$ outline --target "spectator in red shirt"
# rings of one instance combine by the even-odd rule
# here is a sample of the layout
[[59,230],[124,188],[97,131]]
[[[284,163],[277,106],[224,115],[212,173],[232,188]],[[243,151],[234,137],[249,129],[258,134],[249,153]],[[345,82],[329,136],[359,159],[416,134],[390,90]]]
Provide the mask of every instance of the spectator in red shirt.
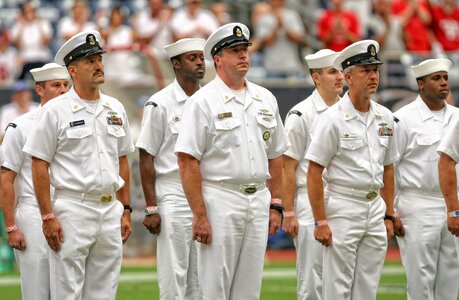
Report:
[[400,16],[403,28],[403,36],[405,44],[407,50],[413,52],[418,55],[425,56],[430,54],[431,47],[432,35],[429,26],[431,21],[431,17],[426,2],[423,0],[395,0],[393,3],[393,10],[394,14]]
[[434,36],[445,52],[455,51],[459,49],[459,8],[456,4],[455,0],[444,0],[436,4],[429,2],[429,6],[432,19],[431,22],[431,26]]
[[331,0],[331,7],[322,14],[319,20],[317,31],[319,40],[320,40],[324,43],[324,47],[336,51],[340,51],[349,45],[359,40],[361,36],[360,29],[359,19],[353,12],[344,10],[344,0]]

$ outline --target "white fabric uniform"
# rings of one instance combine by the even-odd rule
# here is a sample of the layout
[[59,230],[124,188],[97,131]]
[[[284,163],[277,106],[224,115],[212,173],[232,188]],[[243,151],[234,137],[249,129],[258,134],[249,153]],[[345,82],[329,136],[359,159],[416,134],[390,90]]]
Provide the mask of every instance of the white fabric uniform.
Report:
[[[391,112],[386,108],[371,101],[367,122],[364,122],[346,93],[340,101],[331,107],[316,120],[312,140],[305,158],[327,167],[324,177],[329,195],[325,207],[328,222],[333,235],[333,246],[324,248],[323,267],[323,299],[347,299],[362,300],[375,299],[387,247],[387,234],[383,219],[386,211],[386,204],[379,195],[379,189],[383,187],[383,178],[384,166],[392,164],[397,157],[395,141],[392,135],[393,119]],[[367,199],[369,192],[378,193],[373,199]]]
[[[208,218],[212,229],[212,241],[210,245],[198,244],[198,272],[200,293],[203,300],[224,299],[259,299],[265,250],[267,241],[270,197],[269,190],[263,186],[265,182],[270,177],[268,169],[268,160],[279,157],[287,149],[288,143],[278,111],[276,99],[268,90],[246,81],[247,91],[243,102],[237,99],[234,94],[218,76],[198,91],[187,102],[182,119],[182,123],[174,152],[183,152],[193,156],[199,160],[203,183],[202,190]],[[259,191],[250,195],[243,194],[240,190],[240,184],[257,184]]]
[[[447,130],[437,150],[438,152],[442,152],[448,155],[457,163],[459,163],[459,139],[457,138],[457,134],[459,131],[459,115],[455,113],[451,120]],[[455,242],[456,252],[459,258],[459,237],[453,237]],[[456,166],[456,173],[459,174],[459,173]]]
[[459,287],[459,264],[454,243],[454,237],[448,230],[446,220],[446,206],[440,188],[438,172],[438,162],[439,156],[436,151],[441,140],[451,121],[453,114],[459,111],[456,107],[446,105],[443,119],[437,118],[428,107],[419,95],[415,101],[403,107],[394,114],[397,146],[400,155],[399,160],[395,163],[397,195],[394,207],[401,220],[405,230],[405,237],[396,237],[401,253],[402,261],[407,275],[408,299],[457,299]]
[[192,224],[193,216],[181,184],[178,172],[177,158],[174,152],[175,143],[177,138],[184,106],[188,97],[175,79],[171,84],[154,95],[146,102],[139,137],[135,147],[143,149],[155,157],[156,189],[157,204],[161,218],[161,231],[157,239],[157,257],[158,281],[161,299],[198,299],[196,244],[192,239]]
[[16,23],[11,30],[11,37],[13,41],[17,41],[20,45],[19,53],[25,62],[47,61],[51,60],[52,55],[49,46],[43,44],[42,39],[52,37],[53,33],[51,25],[46,19],[37,19],[32,22],[20,23]]
[[40,111],[35,131],[27,140],[23,151],[32,156],[43,160],[49,163],[51,185],[55,187],[53,210],[63,229],[64,239],[59,253],[50,251],[51,299],[115,299],[122,256],[122,246],[120,221],[123,211],[123,206],[120,201],[101,202],[101,194],[114,194],[125,183],[119,175],[119,157],[128,154],[134,150],[126,113],[121,103],[117,100],[101,93],[95,115],[90,107],[80,98],[72,87],[69,92],[48,102],[45,109]]
[[297,216],[299,225],[297,237],[294,239],[296,248],[297,290],[297,295],[298,299],[322,299],[322,245],[315,240],[313,235],[314,227],[314,220],[307,192],[306,181],[307,172],[309,161],[305,158],[307,150],[311,141],[314,120],[329,107],[322,98],[316,88],[309,97],[296,105],[289,112],[285,123],[285,127],[291,146],[284,154],[298,161],[298,165],[296,169],[296,184],[297,188],[295,196],[295,212]]
[[42,221],[40,217],[40,213],[33,186],[31,168],[32,158],[21,151],[32,128],[33,129],[38,108],[17,118],[9,125],[2,144],[3,152],[3,162],[2,166],[16,173],[15,186],[15,194],[18,199],[18,204],[15,211],[15,221],[19,229],[23,232],[27,250],[21,251],[14,249],[17,264],[20,272],[22,299],[27,300],[27,299],[48,300],[50,296],[50,278],[48,256],[49,247],[42,231]]

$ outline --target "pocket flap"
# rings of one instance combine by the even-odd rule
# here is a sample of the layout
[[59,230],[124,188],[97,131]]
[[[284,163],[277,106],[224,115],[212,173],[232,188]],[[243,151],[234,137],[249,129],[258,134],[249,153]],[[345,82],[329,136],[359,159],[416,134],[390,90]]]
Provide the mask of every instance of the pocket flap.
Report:
[[263,126],[267,128],[273,128],[277,126],[277,122],[275,118],[273,117],[269,117],[269,118],[265,116],[261,115],[257,115],[256,118],[258,123]]
[[418,145],[422,145],[427,146],[432,145],[440,141],[440,136],[435,134],[431,134],[431,135],[418,136],[416,139]]
[[219,120],[214,121],[215,128],[218,130],[231,130],[241,125],[241,122],[239,118],[232,117],[234,118],[230,118]]
[[364,141],[362,139],[358,139],[352,138],[353,139],[345,138],[341,138],[340,141],[340,146],[345,149],[350,150],[356,150],[360,148],[364,145]]
[[125,132],[123,127],[119,126],[109,126],[108,125],[107,130],[109,134],[114,136],[118,138],[119,137],[125,136]]
[[76,127],[72,128],[69,128],[66,130],[66,134],[69,139],[81,139],[86,137],[92,135],[92,129],[89,127]]

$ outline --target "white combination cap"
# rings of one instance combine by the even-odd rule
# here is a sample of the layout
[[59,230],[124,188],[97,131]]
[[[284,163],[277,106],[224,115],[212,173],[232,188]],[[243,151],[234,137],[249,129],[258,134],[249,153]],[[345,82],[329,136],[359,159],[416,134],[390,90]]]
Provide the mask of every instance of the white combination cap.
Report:
[[224,25],[220,27],[211,34],[207,40],[204,49],[204,55],[206,60],[213,61],[213,56],[220,51],[225,48],[227,48],[242,44],[251,45],[250,38],[250,32],[246,25],[239,23],[230,23]]
[[34,78],[35,82],[41,82],[51,80],[69,80],[70,76],[66,68],[62,66],[55,63],[49,63],[39,68],[35,68],[30,70],[30,72]]
[[448,59],[438,58],[440,59],[428,59],[423,61],[417,65],[410,67],[413,71],[415,78],[418,78],[423,77],[430,74],[441,71],[449,72],[450,67],[452,66],[452,62]]
[[305,56],[305,59],[307,63],[309,69],[319,69],[329,67],[333,67],[334,65],[334,61],[336,57],[339,53],[329,49],[323,49],[316,52],[316,53]]
[[71,62],[79,58],[89,56],[100,53],[107,53],[101,47],[102,39],[100,33],[97,31],[93,30],[91,31],[87,31],[81,32],[75,35],[62,45],[60,49],[57,52],[55,58],[55,62],[60,65],[68,66]]
[[378,57],[379,47],[379,42],[372,40],[363,40],[358,42],[357,42],[350,45],[341,51],[337,56],[334,62],[334,67],[338,70],[343,70],[350,66],[357,65],[365,65],[382,64]]
[[174,57],[181,54],[194,51],[204,51],[204,47],[206,42],[206,40],[201,38],[186,38],[179,40],[176,42],[168,45],[164,47],[165,50],[169,57],[170,58]]

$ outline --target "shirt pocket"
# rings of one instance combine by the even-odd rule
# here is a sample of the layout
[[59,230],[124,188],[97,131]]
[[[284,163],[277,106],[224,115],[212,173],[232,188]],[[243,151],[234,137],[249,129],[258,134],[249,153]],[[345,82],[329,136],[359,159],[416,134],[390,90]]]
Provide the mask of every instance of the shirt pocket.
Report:
[[440,141],[440,136],[435,134],[429,134],[431,135],[427,135],[417,136],[416,139],[417,144],[421,146],[430,146]]
[[118,140],[126,135],[125,131],[123,127],[118,125],[108,125],[107,128],[108,137],[106,145],[107,149],[109,153],[114,155],[118,153]]
[[261,115],[257,115],[256,118],[260,130],[259,133],[261,137],[265,144],[265,147],[269,147],[272,143],[272,137],[276,130],[277,126],[277,122],[275,118],[273,117],[268,117]]
[[222,149],[229,148],[237,147],[241,144],[240,139],[237,133],[237,129],[241,124],[241,119],[234,117],[228,118],[214,121],[214,125],[216,130],[215,142],[215,146]]
[[340,147],[346,150],[353,151],[360,149],[364,144],[364,142],[362,139],[356,138],[341,138],[340,141]]
[[437,154],[438,143],[440,142],[441,138],[438,134],[429,134],[427,135],[421,135],[416,137],[416,142],[418,146],[419,152],[420,153],[425,153],[425,155],[423,154],[421,159],[426,163],[435,163],[436,165],[438,158],[438,152]]
[[87,156],[91,153],[91,141],[90,136],[94,135],[91,127],[72,127],[67,129],[66,128],[67,145],[71,150],[72,154],[76,155]]
[[388,148],[389,140],[389,136],[380,136],[379,138],[379,142],[381,146],[382,146],[386,149]]

